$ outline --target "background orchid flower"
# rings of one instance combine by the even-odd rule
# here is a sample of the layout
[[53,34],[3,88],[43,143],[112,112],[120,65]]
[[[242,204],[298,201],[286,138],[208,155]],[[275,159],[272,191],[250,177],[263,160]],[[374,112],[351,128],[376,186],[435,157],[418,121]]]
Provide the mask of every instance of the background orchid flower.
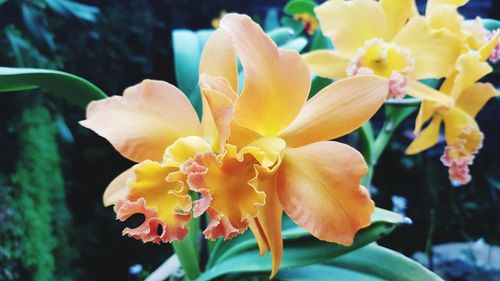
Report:
[[315,9],[323,33],[330,38],[336,50],[319,50],[310,52],[304,56],[311,70],[320,76],[335,79],[361,74],[372,73],[387,78],[389,82],[390,92],[388,97],[403,98],[406,94],[419,98],[433,99],[442,103],[451,102],[441,95],[433,95],[425,91],[417,80],[432,78],[440,78],[448,76],[452,71],[456,59],[460,53],[462,47],[458,38],[446,29],[434,30],[430,27],[425,18],[418,14],[413,0],[354,0],[350,1],[340,0],[331,0],[324,3]]
[[186,96],[179,90],[167,82],[146,80],[141,83],[125,90],[123,96],[116,96],[90,103],[87,109],[87,119],[80,123],[107,139],[124,157],[138,163],[120,175],[110,183],[104,194],[103,199],[106,206],[113,205],[118,219],[123,221],[135,214],[144,214],[145,220],[141,225],[132,229],[126,227],[122,233],[146,242],[167,242],[184,239],[188,231],[186,225],[191,217],[192,202],[188,193],[189,188],[186,182],[186,175],[182,173],[184,163],[198,153],[212,151],[218,154],[221,143],[225,143],[228,135],[223,133],[223,120],[211,117],[207,112],[220,112],[222,104],[214,104],[210,109],[208,103],[204,103],[204,115],[201,122]]
[[[212,155],[201,156],[193,160],[204,172],[188,175],[188,182],[204,195],[198,204],[210,213],[212,207],[225,217],[240,216],[240,221],[248,221],[250,212],[241,212],[242,206],[248,206],[248,196],[240,196],[236,193],[223,194],[224,190],[234,190],[234,185],[248,189],[253,188],[265,195],[265,204],[260,204],[254,199],[254,206],[258,211],[249,225],[259,243],[262,255],[268,250],[272,252],[273,267],[272,276],[276,273],[282,256],[281,219],[283,210],[299,225],[321,240],[350,245],[356,232],[370,223],[370,216],[374,209],[374,204],[365,188],[359,185],[360,177],[368,170],[361,154],[347,145],[327,140],[342,136],[356,129],[369,119],[382,105],[389,89],[385,80],[374,76],[362,76],[349,78],[326,87],[313,98],[306,102],[310,88],[310,73],[306,64],[298,53],[278,48],[259,26],[246,16],[229,13],[221,21],[221,26],[208,41],[201,60],[201,89],[207,101],[238,93],[235,52],[239,58],[246,74],[241,94],[234,100],[232,121],[228,147],[236,146],[238,152],[228,148],[234,156],[228,159],[235,165],[240,165],[234,177],[229,176],[224,163],[218,165]],[[217,222],[222,237],[230,238],[238,225]]]
[[[489,57],[489,53],[471,51],[460,56],[456,65],[456,72],[444,81],[439,91],[453,98],[454,106],[449,109],[444,109],[432,101],[423,100],[416,122],[415,133],[417,137],[410,145],[406,151],[407,154],[415,154],[434,146],[438,140],[441,124],[444,123],[445,131],[445,137],[447,145],[441,159],[444,165],[448,167],[450,180],[457,184],[467,184],[471,179],[468,166],[472,164],[475,155],[482,146],[483,135],[474,119],[477,114],[489,99],[498,95],[496,89],[489,83],[475,83],[493,70],[485,60]],[[428,119],[432,119],[428,126],[420,132],[421,127]]]
[[[458,12],[458,8],[468,3],[468,0],[450,0],[446,1],[438,0],[428,0],[426,7],[426,17],[430,26],[434,29],[445,29],[457,35],[460,40],[463,41],[465,47],[463,52],[467,52],[469,50],[478,50],[480,49],[496,36],[496,31],[492,32],[485,28],[482,21],[479,17],[472,21],[466,21],[462,15]],[[490,53],[489,60],[494,63],[500,60],[500,42],[497,38],[493,46],[494,50]]]

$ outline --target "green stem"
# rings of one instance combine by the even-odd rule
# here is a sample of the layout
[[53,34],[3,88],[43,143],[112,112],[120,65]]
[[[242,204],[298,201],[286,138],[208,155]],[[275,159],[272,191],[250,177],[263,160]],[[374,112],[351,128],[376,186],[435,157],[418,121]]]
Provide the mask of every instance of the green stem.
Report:
[[370,123],[367,123],[360,128],[362,140],[363,154],[368,165],[369,170],[362,180],[362,183],[370,190],[371,183],[378,160],[385,150],[395,131],[402,122],[416,110],[415,101],[408,102],[388,103],[385,105],[386,117],[383,127],[374,140],[373,133]]
[[[179,242],[174,242],[172,243],[174,250],[178,257],[182,267],[185,272],[189,280],[194,280],[200,275],[201,271],[200,272],[199,258],[196,243],[196,239],[193,239],[193,237],[188,235],[183,241]],[[188,225],[191,231],[199,232],[197,227],[199,223],[199,219],[195,219],[193,218]]]

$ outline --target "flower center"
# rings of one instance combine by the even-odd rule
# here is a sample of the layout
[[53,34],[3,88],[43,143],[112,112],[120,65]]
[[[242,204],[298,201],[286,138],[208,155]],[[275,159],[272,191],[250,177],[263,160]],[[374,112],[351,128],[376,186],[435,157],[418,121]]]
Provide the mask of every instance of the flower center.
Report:
[[446,146],[443,155],[441,156],[441,160],[444,165],[449,168],[449,177],[453,185],[457,186],[467,184],[471,179],[469,171],[469,166],[472,165],[476,154],[481,149],[484,136],[479,130],[475,130],[468,128],[462,131],[459,136],[457,141]]
[[356,55],[347,68],[347,75],[352,76],[362,74],[375,74],[389,79],[389,93],[388,98],[403,98],[408,90],[408,74],[414,69],[414,59],[412,58],[410,50],[400,47],[392,43],[388,43],[383,40],[378,38],[374,38],[365,42],[363,47],[359,48]]

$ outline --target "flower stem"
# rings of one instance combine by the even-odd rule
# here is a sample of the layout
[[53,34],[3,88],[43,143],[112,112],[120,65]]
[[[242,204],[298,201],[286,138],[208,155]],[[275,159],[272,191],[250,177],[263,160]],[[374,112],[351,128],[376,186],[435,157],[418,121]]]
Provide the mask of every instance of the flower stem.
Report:
[[[182,267],[185,272],[187,277],[191,280],[195,280],[200,274],[200,269],[199,258],[196,243],[196,239],[197,235],[188,235],[183,241],[179,242],[174,242],[172,243],[174,250],[178,257]],[[198,233],[198,229],[199,219],[195,219],[193,218],[188,225],[192,231]]]

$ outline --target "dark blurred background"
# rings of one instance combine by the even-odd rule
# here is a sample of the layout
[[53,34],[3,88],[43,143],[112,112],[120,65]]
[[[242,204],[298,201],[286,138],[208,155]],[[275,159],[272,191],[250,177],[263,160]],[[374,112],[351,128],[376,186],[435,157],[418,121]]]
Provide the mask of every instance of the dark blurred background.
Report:
[[[130,166],[106,141],[77,124],[84,116],[84,110],[34,91],[13,94],[0,92],[0,280],[136,280],[142,278],[129,273],[129,267],[139,264],[143,267],[142,276],[153,270],[172,253],[169,245],[153,245],[120,236],[123,224],[115,221],[112,209],[103,207],[101,201],[103,189],[115,176]],[[245,0],[146,0],[74,1],[62,0],[0,0],[0,65],[60,69],[86,78],[110,95],[121,94],[123,89],[146,78],[165,80],[175,84],[174,64],[171,43],[171,31],[176,28],[200,29],[211,28],[211,21],[220,15],[221,11],[246,13],[261,20],[270,7],[281,11],[287,1]],[[378,191],[374,198],[379,206],[392,210],[398,195],[406,200],[406,213],[415,223],[399,228],[381,243],[406,254],[429,250],[430,245],[454,241],[471,241],[483,238],[490,244],[500,245],[499,207],[500,185],[499,105],[496,99],[490,102],[478,116],[478,121],[486,136],[484,146],[472,167],[473,183],[459,188],[452,187],[447,178],[447,170],[439,162],[443,144],[434,149],[414,157],[404,156],[404,150],[411,140],[412,117],[399,129],[393,142],[380,160],[374,180]],[[473,0],[460,11],[468,18],[479,16],[500,19],[500,1]],[[374,121],[380,126],[381,116]]]

